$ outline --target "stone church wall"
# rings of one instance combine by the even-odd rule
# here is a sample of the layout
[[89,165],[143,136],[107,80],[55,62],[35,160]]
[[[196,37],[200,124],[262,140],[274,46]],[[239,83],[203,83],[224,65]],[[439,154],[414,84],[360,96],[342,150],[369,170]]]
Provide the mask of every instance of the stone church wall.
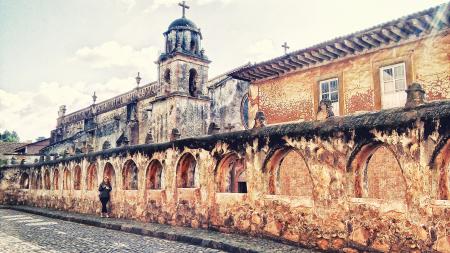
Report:
[[[450,134],[450,101],[433,102],[413,108],[399,108],[373,113],[331,118],[327,120],[277,125],[262,128],[180,140],[167,143],[124,147],[81,155],[37,164],[4,167],[0,171],[0,196],[2,203],[30,205],[86,213],[100,213],[97,188],[89,185],[98,185],[105,174],[112,178],[113,187],[111,208],[113,216],[174,225],[197,227],[233,233],[241,233],[272,238],[324,250],[340,250],[346,252],[381,251],[412,252],[445,251],[449,249],[448,218],[449,214]],[[246,184],[238,190],[228,185]],[[237,174],[243,167],[245,173]]]

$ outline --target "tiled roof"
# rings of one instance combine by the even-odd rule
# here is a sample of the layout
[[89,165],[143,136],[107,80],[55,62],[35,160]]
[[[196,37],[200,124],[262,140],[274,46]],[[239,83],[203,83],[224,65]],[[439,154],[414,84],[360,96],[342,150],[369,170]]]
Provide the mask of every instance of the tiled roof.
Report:
[[0,155],[7,153],[14,153],[16,149],[25,145],[29,143],[23,143],[5,142],[0,142]]
[[326,63],[349,56],[365,53],[370,50],[375,50],[379,48],[393,44],[424,37],[433,33],[448,30],[450,21],[449,8],[450,2],[416,13],[388,22],[345,36],[336,38],[310,47],[292,52],[279,57],[258,63],[242,68],[230,73],[230,76],[234,78],[249,81],[254,81],[278,76],[298,70],[311,68]]

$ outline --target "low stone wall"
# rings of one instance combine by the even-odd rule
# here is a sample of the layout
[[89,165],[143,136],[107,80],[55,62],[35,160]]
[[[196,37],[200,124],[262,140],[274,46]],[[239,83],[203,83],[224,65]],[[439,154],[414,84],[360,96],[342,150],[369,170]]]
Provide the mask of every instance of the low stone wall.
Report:
[[85,213],[100,213],[97,188],[104,175],[112,177],[113,189],[111,203],[112,216],[182,226],[187,226],[266,237],[315,248],[348,252],[365,251],[402,251],[412,252],[437,251],[448,252],[450,239],[448,222],[450,202],[449,198],[450,100],[430,103],[409,109],[402,108],[351,116],[330,118],[329,120],[269,126],[258,129],[181,140],[165,143],[124,147],[36,164],[5,167],[1,169],[0,197],[3,204],[22,204]]

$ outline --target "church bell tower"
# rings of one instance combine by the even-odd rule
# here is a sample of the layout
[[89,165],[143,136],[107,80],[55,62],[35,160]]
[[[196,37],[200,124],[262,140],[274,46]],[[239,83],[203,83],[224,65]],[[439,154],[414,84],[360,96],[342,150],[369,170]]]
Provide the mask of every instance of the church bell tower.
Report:
[[193,97],[198,97],[207,94],[205,85],[208,80],[208,66],[210,62],[206,56],[204,51],[201,47],[202,34],[199,28],[190,20],[186,18],[185,11],[190,8],[183,2],[178,5],[182,7],[182,17],[173,21],[169,26],[167,31],[164,33],[165,41],[165,49],[157,61],[159,69],[159,84],[163,93],[175,93],[184,94]]
[[159,57],[157,61],[159,75],[158,80],[159,90],[153,106],[151,120],[151,132],[156,142],[162,142],[182,138],[195,137],[207,134],[210,114],[210,100],[207,89],[209,61],[204,51],[201,46],[202,34],[199,28],[190,20],[186,18],[185,11],[189,8],[184,1],[179,4],[182,8],[182,17],[175,20],[170,24],[166,32],[163,33],[165,40],[165,48],[163,53]]

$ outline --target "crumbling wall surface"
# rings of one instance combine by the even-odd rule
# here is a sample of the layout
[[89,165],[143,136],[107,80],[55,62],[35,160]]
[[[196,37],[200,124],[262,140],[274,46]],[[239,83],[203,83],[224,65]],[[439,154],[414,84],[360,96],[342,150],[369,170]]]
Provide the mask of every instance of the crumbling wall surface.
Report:
[[[88,190],[87,184],[94,174],[97,185],[104,175],[110,175],[113,185],[111,212],[113,216],[174,225],[197,227],[271,238],[314,248],[347,252],[381,251],[386,252],[449,252],[448,218],[450,214],[449,183],[450,165],[450,101],[444,100],[425,104],[412,108],[400,108],[351,116],[330,118],[326,120],[277,125],[255,129],[194,138],[182,139],[166,143],[123,147],[36,164],[2,167],[1,192],[2,202],[54,208],[83,213],[100,213],[100,206],[96,189]],[[245,174],[237,179],[223,172],[236,170],[233,163],[222,161],[231,155],[245,162]],[[246,183],[246,190],[234,193],[222,186],[234,180]],[[30,187],[24,187],[23,172],[30,175]],[[50,189],[46,188],[46,174],[50,175]],[[80,181],[80,190],[73,189]]]
[[219,132],[224,132],[241,130],[245,129],[243,115],[244,111],[243,104],[243,100],[248,92],[248,82],[240,81],[235,79],[227,78],[211,86],[209,89],[210,96],[212,100],[211,105],[211,122],[213,122],[220,128]]

